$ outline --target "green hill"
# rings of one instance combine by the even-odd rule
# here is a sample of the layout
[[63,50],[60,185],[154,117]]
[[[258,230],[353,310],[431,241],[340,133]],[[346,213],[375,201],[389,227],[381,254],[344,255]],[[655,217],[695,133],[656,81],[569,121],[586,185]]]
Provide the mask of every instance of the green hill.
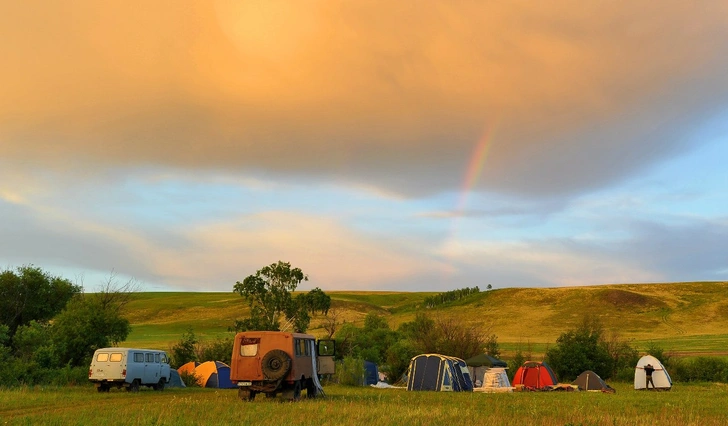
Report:
[[[615,332],[620,338],[632,340],[635,347],[643,348],[651,341],[679,355],[715,354],[728,356],[728,282],[697,282],[690,283],[611,285],[559,288],[511,288],[485,291],[469,298],[428,309],[422,307],[425,298],[436,293],[370,292],[328,292],[332,299],[332,312],[339,320],[361,324],[366,314],[373,311],[385,317],[393,328],[413,318],[417,312],[425,312],[433,317],[453,318],[479,328],[485,333],[495,333],[505,353],[518,348],[538,354],[543,353],[547,345],[552,345],[561,333],[578,325],[587,315],[599,318],[609,336]],[[185,329],[191,326],[201,341],[231,335],[227,330],[234,320],[246,316],[248,310],[243,298],[231,292],[223,293],[138,293],[126,307],[125,314],[132,324],[132,333],[124,344],[130,346],[156,347],[166,349],[178,340]],[[320,317],[315,317],[309,332],[318,336],[325,335]]]

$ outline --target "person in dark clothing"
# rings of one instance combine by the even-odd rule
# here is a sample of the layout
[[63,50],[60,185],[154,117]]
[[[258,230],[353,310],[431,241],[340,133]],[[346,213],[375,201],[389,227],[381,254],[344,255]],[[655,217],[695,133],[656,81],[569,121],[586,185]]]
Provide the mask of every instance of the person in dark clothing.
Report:
[[655,369],[651,364],[644,365],[644,369],[646,377],[646,388],[649,389],[649,384],[653,384],[652,385],[653,390],[655,387],[652,377],[652,375]]

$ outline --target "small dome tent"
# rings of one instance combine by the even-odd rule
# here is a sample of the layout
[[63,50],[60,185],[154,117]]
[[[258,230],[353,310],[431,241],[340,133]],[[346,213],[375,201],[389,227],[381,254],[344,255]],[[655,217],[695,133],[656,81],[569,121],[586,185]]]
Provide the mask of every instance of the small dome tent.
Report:
[[208,361],[201,364],[195,368],[194,372],[197,377],[200,386],[214,388],[236,388],[237,386],[233,384],[230,378],[230,368],[227,364],[217,361]]
[[195,368],[200,365],[200,362],[191,361],[189,362],[184,364],[177,369],[177,371],[180,375],[183,374],[190,374],[194,373]]
[[377,365],[373,362],[369,361],[364,361],[364,376],[363,385],[376,385],[379,380],[379,373]]
[[500,367],[494,367],[486,370],[484,376],[481,387],[474,388],[474,391],[490,393],[511,392],[513,391],[507,375],[505,369]]
[[608,393],[616,393],[616,391],[604,382],[601,377],[592,371],[588,370],[582,373],[576,378],[572,384],[578,386],[579,390],[590,391],[598,391]]
[[472,391],[473,387],[467,367],[463,360],[455,357],[451,357],[438,354],[424,354],[413,357],[411,360],[408,372],[407,390],[414,391],[426,390],[439,391]]
[[[643,390],[647,389],[652,390],[658,390],[667,391],[671,389],[672,385],[672,381],[667,371],[658,359],[650,355],[645,355],[639,360],[635,369],[634,388],[637,390]],[[655,370],[652,373],[652,386],[648,387],[646,376],[645,367],[649,365]]]
[[558,380],[549,365],[544,362],[526,361],[516,372],[512,381],[513,386],[517,386],[521,385],[527,388],[534,389],[541,389],[558,384]]
[[182,380],[177,370],[171,369],[170,372],[170,377],[169,381],[166,386],[171,388],[176,387],[186,387],[185,383]]

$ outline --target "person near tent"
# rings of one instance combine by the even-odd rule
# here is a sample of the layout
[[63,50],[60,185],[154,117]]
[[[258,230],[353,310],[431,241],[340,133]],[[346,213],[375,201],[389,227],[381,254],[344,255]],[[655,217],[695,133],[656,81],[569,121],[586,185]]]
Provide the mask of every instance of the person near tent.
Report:
[[652,375],[655,370],[653,366],[650,364],[644,365],[644,369],[646,377],[646,383],[645,387],[649,389],[649,384],[652,384],[653,389],[655,388],[654,381],[653,383]]

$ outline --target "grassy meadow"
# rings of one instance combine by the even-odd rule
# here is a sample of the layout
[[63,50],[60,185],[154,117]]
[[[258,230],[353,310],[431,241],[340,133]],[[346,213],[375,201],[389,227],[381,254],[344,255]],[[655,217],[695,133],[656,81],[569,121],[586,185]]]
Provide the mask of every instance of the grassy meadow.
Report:
[[90,386],[59,388],[23,388],[0,391],[0,423],[4,425],[81,425],[90,424],[171,425],[229,424],[340,425],[344,424],[395,425],[487,424],[494,425],[530,424],[549,425],[699,425],[703,426],[724,425],[728,414],[728,386],[721,384],[678,384],[669,392],[653,392],[635,391],[627,384],[616,384],[617,394],[582,392],[523,392],[504,394],[424,392],[410,392],[400,389],[348,388],[335,385],[325,386],[327,398],[289,402],[279,399],[267,399],[260,395],[252,402],[239,401],[236,390],[221,390],[197,388],[170,389],[160,392],[145,390],[135,393],[114,390],[108,393],[98,393]]
[[[560,288],[511,288],[486,291],[465,300],[453,302],[431,309],[422,308],[422,301],[435,293],[368,292],[327,292],[332,298],[331,315],[336,315],[339,322],[346,321],[361,325],[367,313],[375,312],[385,317],[393,328],[404,322],[412,320],[417,312],[425,312],[434,317],[454,318],[479,328],[485,333],[495,333],[506,357],[519,348],[525,353],[540,355],[565,331],[575,327],[588,315],[599,318],[608,335],[614,333],[640,350],[653,343],[678,356],[715,355],[728,356],[728,282],[698,282],[691,283],[613,285]],[[179,340],[186,328],[191,327],[202,341],[230,335],[228,328],[236,318],[244,318],[249,312],[243,298],[232,292],[222,293],[138,293],[126,308],[125,315],[132,324],[132,333],[123,345],[166,349]],[[322,317],[315,317],[308,332],[320,338],[326,334],[322,326]]]

